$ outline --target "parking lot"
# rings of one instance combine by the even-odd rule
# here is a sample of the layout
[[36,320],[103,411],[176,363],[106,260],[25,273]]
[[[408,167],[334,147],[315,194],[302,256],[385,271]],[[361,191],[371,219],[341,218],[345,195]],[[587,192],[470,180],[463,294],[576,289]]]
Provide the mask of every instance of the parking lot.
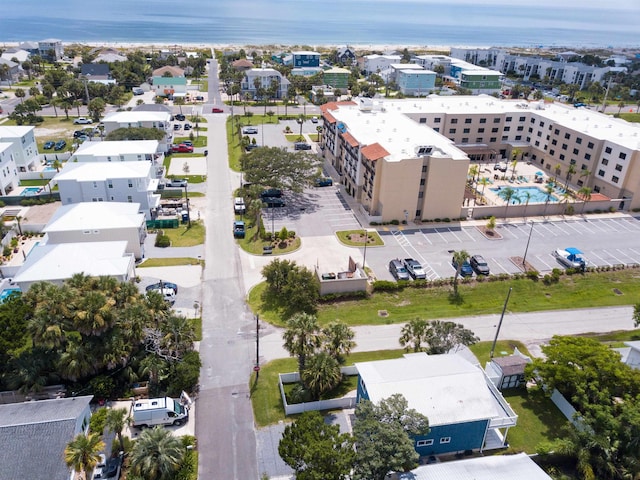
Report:
[[523,256],[531,234],[526,260],[540,272],[548,272],[555,268],[562,268],[550,253],[557,248],[575,247],[583,251],[589,266],[607,266],[640,263],[640,248],[636,239],[640,231],[640,221],[632,217],[569,219],[556,221],[536,222],[531,231],[531,223],[515,222],[497,226],[496,231],[502,236],[502,240],[488,239],[474,226],[443,226],[401,230],[391,230],[380,232],[385,242],[385,249],[369,249],[367,256],[367,265],[374,269],[377,279],[393,280],[388,270],[389,259],[413,257],[422,263],[429,279],[446,278],[454,274],[451,259],[453,251],[466,250],[470,255],[481,254],[487,261],[493,274],[505,273],[514,274],[522,271],[510,260],[510,257]]

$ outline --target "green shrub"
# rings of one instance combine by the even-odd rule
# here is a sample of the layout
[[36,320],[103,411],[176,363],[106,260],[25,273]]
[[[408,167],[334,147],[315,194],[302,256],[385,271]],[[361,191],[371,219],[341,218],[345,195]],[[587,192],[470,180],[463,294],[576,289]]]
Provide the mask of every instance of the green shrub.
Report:
[[389,222],[389,223],[393,225],[398,225],[401,223],[396,219],[394,219]]
[[354,292],[347,292],[333,293],[329,294],[319,297],[319,303],[328,303],[346,300],[362,299],[367,298],[367,291],[356,291]]
[[405,285],[404,284],[390,281],[380,280],[376,280],[373,285],[373,291],[398,291],[404,289]]
[[441,222],[441,219],[440,218],[436,218],[435,217],[434,222]]
[[539,277],[539,272],[535,270],[530,270],[526,272],[526,277],[534,281],[538,281]]
[[12,252],[12,248],[9,246],[5,246],[3,249],[3,256],[8,257],[10,256]]
[[97,433],[101,435],[103,433],[105,426],[107,412],[107,408],[98,408],[92,415],[90,421],[89,428],[91,433]]
[[292,230],[291,229],[288,233],[289,238],[293,238],[292,239],[296,237],[296,232]]
[[165,248],[170,247],[171,242],[170,239],[167,235],[161,234],[160,233],[156,236],[155,245],[155,246],[161,248]]
[[450,218],[446,217],[442,220],[446,223],[447,223],[451,222]]
[[95,398],[100,399],[105,399],[110,398],[113,391],[115,387],[115,384],[112,378],[105,375],[100,375],[91,379],[89,383]]
[[168,380],[168,389],[167,394],[172,397],[179,397],[182,391],[191,392],[198,383],[201,364],[199,352],[192,351],[185,354],[180,362],[173,363]]

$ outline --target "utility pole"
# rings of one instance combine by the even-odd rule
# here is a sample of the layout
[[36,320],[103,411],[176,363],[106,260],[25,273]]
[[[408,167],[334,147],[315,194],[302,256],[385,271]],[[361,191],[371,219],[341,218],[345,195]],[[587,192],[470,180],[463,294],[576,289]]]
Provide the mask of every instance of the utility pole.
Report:
[[259,315],[256,315],[256,358],[254,368],[255,373],[256,371],[256,381],[258,380],[259,376],[260,367],[259,362]]
[[500,331],[504,316],[507,306],[512,289],[512,287],[510,287],[504,304],[500,319],[492,346],[490,353],[490,359],[492,359],[494,355],[494,352],[498,337]]
[[606,107],[606,103],[609,92],[610,86],[611,86],[612,76],[610,76],[609,79],[605,93],[602,106],[602,113],[605,113]]

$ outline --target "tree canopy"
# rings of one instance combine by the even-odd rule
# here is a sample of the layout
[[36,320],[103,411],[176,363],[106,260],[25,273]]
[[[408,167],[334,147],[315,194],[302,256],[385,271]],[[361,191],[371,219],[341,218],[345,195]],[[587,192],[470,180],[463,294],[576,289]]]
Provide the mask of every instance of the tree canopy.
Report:
[[431,354],[444,354],[461,345],[469,346],[474,344],[479,340],[472,331],[466,329],[463,325],[448,321],[427,321],[423,319],[417,318],[408,323],[402,328],[399,340],[400,345],[404,347],[406,351],[420,352],[423,351]]
[[265,277],[267,287],[263,294],[263,302],[280,306],[284,309],[286,318],[298,312],[315,313],[317,309],[317,303],[319,295],[319,287],[315,274],[305,267],[297,265],[294,261],[276,259],[263,267],[261,274]]
[[248,182],[264,186],[297,192],[302,192],[305,186],[311,185],[317,176],[317,171],[322,161],[314,154],[310,154],[303,151],[292,152],[276,147],[259,147],[243,155],[242,163],[244,171],[244,178]]

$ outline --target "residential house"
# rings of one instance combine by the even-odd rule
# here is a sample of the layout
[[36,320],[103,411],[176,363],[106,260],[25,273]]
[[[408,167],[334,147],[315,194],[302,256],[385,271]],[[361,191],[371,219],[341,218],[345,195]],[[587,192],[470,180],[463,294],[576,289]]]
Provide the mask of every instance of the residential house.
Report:
[[88,81],[106,85],[115,84],[116,80],[111,76],[109,64],[105,63],[90,63],[81,65],[81,79],[85,79]]
[[53,480],[71,480],[74,474],[64,461],[64,451],[67,445],[76,435],[87,432],[91,415],[90,404],[92,396],[81,396],[70,398],[64,398],[0,405],[0,464],[2,468],[0,478],[5,479]]
[[408,402],[408,407],[426,416],[429,420],[430,432],[426,435],[413,437],[415,449],[421,456],[447,454],[468,451],[482,451],[507,447],[506,437],[509,428],[516,425],[517,415],[478,365],[474,365],[458,354],[429,355],[425,353],[412,353],[397,359],[356,363],[358,373],[357,402],[367,400],[377,403],[395,394],[402,394]]
[[176,77],[154,76],[152,78],[152,89],[156,96],[166,97],[170,99],[173,99],[177,97],[185,97],[187,93],[187,81],[186,77]]
[[408,64],[400,63],[395,63],[390,65],[385,69],[379,72],[379,74],[385,82],[389,83],[397,81],[397,72],[402,71],[421,71],[425,69],[421,65],[413,63]]
[[344,46],[337,49],[336,57],[337,63],[347,66],[355,65],[357,57],[356,52],[353,48],[348,46]]
[[126,253],[131,254],[138,260],[144,257],[144,241],[147,236],[146,221],[145,215],[141,213],[139,204],[133,203],[111,202],[81,202],[62,206],[57,209],[43,230],[46,235],[44,242],[50,244],[122,241],[126,241]]
[[621,355],[621,361],[631,367],[635,369],[640,369],[640,341],[628,341],[624,343],[626,347],[616,349]]
[[107,63],[124,62],[128,58],[119,51],[115,49],[109,48],[104,49],[100,49],[97,55],[94,59],[93,63],[98,63],[103,62]]
[[283,60],[284,65],[292,66],[295,69],[299,68],[320,67],[320,53],[315,52],[311,51],[294,51],[284,57]]
[[474,70],[462,70],[460,73],[460,87],[471,90],[473,94],[478,94],[485,93],[490,94],[499,92],[501,90],[503,73],[497,71],[482,69],[476,69]]
[[461,72],[469,70],[470,71],[483,70],[483,68],[467,62],[457,59],[452,58],[450,66],[449,76],[459,81],[461,77]]
[[297,68],[293,68],[290,73],[291,76],[298,76],[311,77],[318,74],[323,72],[323,69],[320,67],[301,67]]
[[4,196],[11,195],[11,192],[18,186],[19,182],[17,175],[17,168],[15,163],[13,151],[15,147],[13,143],[0,141],[0,196]]
[[145,214],[147,220],[154,219],[159,205],[160,196],[154,193],[158,187],[158,180],[153,176],[154,168],[149,162],[87,162],[83,163],[67,162],[61,171],[54,178],[59,188],[62,205],[84,202],[121,202],[136,203],[140,205],[140,212]]
[[[336,89],[328,85],[321,85],[319,86],[312,86],[311,89],[310,96],[311,102],[317,105],[321,105],[328,102],[333,102],[337,100],[336,95]],[[339,89],[342,95],[347,92]]]
[[51,61],[57,61],[62,59],[64,55],[64,49],[61,40],[57,39],[46,39],[38,42],[38,54],[44,59]]
[[165,134],[164,138],[159,141],[159,151],[168,152],[173,140],[173,132],[171,122],[171,113],[164,110],[157,109],[157,110],[137,109],[132,111],[114,112],[106,115],[103,120],[104,126],[104,134],[107,135],[111,132],[119,128],[138,128],[142,127],[151,128],[155,128],[161,131]]
[[35,171],[39,163],[39,154],[36,139],[34,134],[35,130],[35,126],[4,126],[0,125],[0,142],[7,142],[13,144],[13,151],[14,159],[18,172],[22,172]]
[[268,90],[273,84],[276,88],[274,98],[281,99],[287,96],[290,83],[281,73],[274,69],[262,67],[263,68],[253,68],[244,72],[245,74],[240,86],[242,91],[240,93],[243,98],[248,93],[251,99],[257,98],[256,79],[261,88]]
[[19,77],[22,71],[19,63],[7,59],[3,57],[0,57],[0,66],[6,65],[8,69],[6,75],[4,73],[0,75],[0,79],[5,81],[12,82],[16,81]]
[[323,71],[323,83],[332,87],[337,88],[346,93],[348,86],[349,78],[351,74],[350,70],[338,67],[334,67]]
[[152,77],[167,76],[178,77],[184,77],[185,73],[183,69],[179,67],[167,65],[154,70],[152,71]]
[[133,254],[127,252],[127,241],[108,241],[106,242],[43,244],[35,245],[22,265],[14,276],[13,281],[21,288],[22,292],[27,292],[34,283],[45,281],[61,285],[76,274],[81,273],[93,277],[110,276],[121,282],[132,281],[135,277],[135,259]]
[[374,73],[378,73],[390,67],[390,65],[400,63],[402,58],[402,55],[385,55],[373,54],[371,55],[367,55],[363,57],[363,69],[366,75]]
[[154,167],[154,174],[155,178],[162,178],[164,171],[164,154],[160,149],[158,140],[135,140],[131,141],[117,141],[83,142],[70,158],[70,162],[136,162],[145,161],[151,163]]
[[435,82],[437,75],[435,72],[427,70],[407,70],[403,69],[396,72],[396,83],[400,92],[405,95],[412,96],[426,96],[433,92],[435,88]]
[[452,58],[447,56],[441,55],[419,55],[412,58],[412,62],[423,66],[426,70],[430,70],[434,71],[438,69],[438,67],[442,67],[442,75],[450,76]]
[[31,54],[32,55],[39,55],[39,49],[38,42],[34,42],[28,41],[26,42],[22,42],[18,44],[18,48],[25,50]]
[[396,476],[397,480],[511,480],[515,479],[530,480],[553,480],[525,452],[513,455],[496,455],[453,461],[423,465],[409,472],[400,473]]
[[[26,50],[18,48],[9,48],[4,51],[0,57],[6,60],[13,61],[16,63],[21,63],[29,59],[30,53]],[[14,61],[17,60],[17,62]]]
[[250,61],[246,59],[239,59],[235,61],[231,63],[231,65],[234,70],[241,72],[254,68],[254,64]]

